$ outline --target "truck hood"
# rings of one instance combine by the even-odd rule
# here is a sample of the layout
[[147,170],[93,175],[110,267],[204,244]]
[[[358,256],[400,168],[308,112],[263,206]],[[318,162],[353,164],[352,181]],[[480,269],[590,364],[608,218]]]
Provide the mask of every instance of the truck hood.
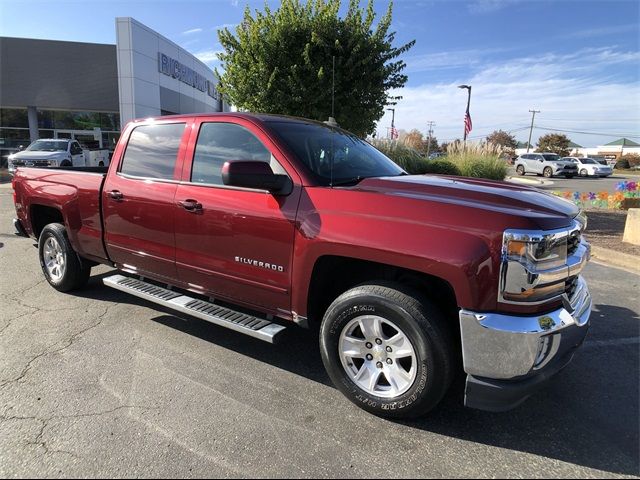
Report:
[[386,195],[409,198],[450,205],[490,211],[510,216],[526,217],[539,228],[544,230],[564,227],[571,224],[571,220],[579,214],[579,208],[571,202],[538,189],[504,182],[475,179],[460,177],[433,175],[410,175],[406,176],[375,178],[365,179],[356,186],[362,191],[375,192]]
[[11,155],[11,160],[19,160],[23,161],[32,160],[46,160],[60,158],[64,158],[67,156],[67,152],[61,151],[52,152],[42,151],[23,151]]

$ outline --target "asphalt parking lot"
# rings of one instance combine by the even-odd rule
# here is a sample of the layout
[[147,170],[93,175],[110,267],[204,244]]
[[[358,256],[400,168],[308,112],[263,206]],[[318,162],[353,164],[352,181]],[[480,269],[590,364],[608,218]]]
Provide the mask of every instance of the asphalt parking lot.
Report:
[[349,403],[330,383],[322,365],[313,333],[294,329],[278,348],[194,319],[182,319],[141,300],[101,286],[101,279],[110,269],[96,268],[89,287],[76,295],[59,294],[47,285],[40,272],[33,241],[13,236],[11,192],[6,186],[0,186],[0,477],[158,477],[611,477],[640,475],[639,445],[640,415],[640,276],[592,263],[585,270],[594,298],[593,326],[586,343],[573,362],[544,390],[510,413],[492,414],[463,408],[459,382],[438,409],[420,421],[394,422],[373,417]]
[[508,175],[515,178],[516,180],[521,179],[533,181],[544,180],[545,184],[532,186],[550,191],[591,192],[597,193],[603,191],[612,192],[616,192],[616,187],[620,182],[629,181],[635,182],[640,181],[640,176],[616,173],[608,177],[576,177],[569,179],[559,176],[555,176],[550,179],[544,179],[543,177],[533,174],[527,174],[521,177],[516,173],[515,168],[511,166],[508,171]]

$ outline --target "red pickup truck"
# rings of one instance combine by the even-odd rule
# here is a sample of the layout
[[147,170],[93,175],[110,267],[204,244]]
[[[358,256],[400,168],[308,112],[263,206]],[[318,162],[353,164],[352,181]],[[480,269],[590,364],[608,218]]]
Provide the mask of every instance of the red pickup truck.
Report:
[[279,116],[225,113],[166,117],[132,122],[125,128],[108,169],[18,168],[13,182],[17,232],[38,239],[40,264],[47,281],[60,292],[82,288],[95,264],[106,264],[120,270],[103,283],[166,307],[266,341],[275,342],[288,327],[318,327],[321,356],[332,381],[351,401],[374,414],[398,418],[420,416],[434,407],[442,398],[460,366],[466,373],[465,404],[475,408],[498,411],[514,408],[569,362],[587,333],[592,300],[581,273],[591,251],[582,234],[587,220],[573,204],[535,189],[496,182],[449,176],[410,176],[368,143],[338,128],[318,122]]

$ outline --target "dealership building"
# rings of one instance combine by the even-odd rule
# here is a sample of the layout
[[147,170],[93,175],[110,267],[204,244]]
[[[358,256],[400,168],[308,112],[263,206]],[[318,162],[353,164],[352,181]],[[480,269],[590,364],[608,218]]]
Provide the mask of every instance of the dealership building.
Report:
[[115,18],[116,44],[112,45],[46,40],[0,37],[0,149],[3,156],[39,138],[72,138],[84,143],[112,150],[124,125],[134,118],[187,113],[228,111],[217,89],[217,81],[213,71],[193,55],[166,38],[132,18]]

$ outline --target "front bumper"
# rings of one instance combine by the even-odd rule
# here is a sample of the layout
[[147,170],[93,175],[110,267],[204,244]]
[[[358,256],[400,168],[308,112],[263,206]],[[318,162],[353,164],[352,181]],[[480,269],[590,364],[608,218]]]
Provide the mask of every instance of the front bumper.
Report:
[[465,406],[492,411],[504,411],[515,407],[524,401],[547,380],[569,363],[575,351],[583,342],[588,330],[592,303],[587,284],[580,276],[575,293],[570,301],[565,298],[563,307],[553,312],[537,316],[515,316],[493,313],[477,313],[465,310],[460,311],[460,320],[464,370],[468,374],[465,398]]

